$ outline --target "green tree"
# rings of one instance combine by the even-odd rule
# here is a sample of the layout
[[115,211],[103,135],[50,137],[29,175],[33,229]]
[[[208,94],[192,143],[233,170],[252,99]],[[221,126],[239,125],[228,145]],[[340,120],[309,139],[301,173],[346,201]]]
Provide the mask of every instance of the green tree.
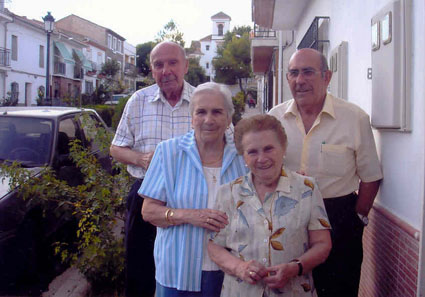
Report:
[[233,98],[232,96],[232,100],[234,107],[235,111],[233,115],[232,120],[233,125],[235,125],[240,121],[242,117],[242,113],[244,112],[245,108],[245,94],[242,92],[238,92]]
[[104,98],[100,99],[102,103],[110,99],[113,93],[121,93],[125,87],[122,82],[117,76],[121,68],[120,64],[114,59],[111,60],[107,61],[103,64],[101,69],[101,73],[104,77],[101,82],[104,86],[104,91],[106,95]]
[[188,72],[185,76],[185,80],[192,85],[196,87],[196,86],[207,81],[207,77],[204,70],[200,65],[199,62],[199,58],[189,58],[188,61],[189,63]]
[[177,24],[171,19],[164,27],[163,29],[158,32],[155,41],[158,43],[162,41],[172,41],[177,43],[183,47],[184,47],[185,43],[184,39],[183,38],[183,34],[178,28]]
[[137,45],[136,48],[137,59],[136,60],[136,65],[141,73],[145,76],[149,75],[150,71],[150,54],[153,48],[156,44],[155,42],[151,41],[145,43]]
[[224,42],[225,44],[231,41],[233,36],[240,37],[247,33],[249,34],[251,31],[251,27],[249,26],[236,26],[238,27],[234,27],[232,31],[228,31],[225,35],[224,38]]
[[119,72],[120,68],[120,64],[114,59],[107,61],[103,64],[101,69],[101,73],[107,76],[112,78],[113,77]]
[[[222,46],[217,49],[217,57],[212,61],[216,72],[215,81],[228,84],[233,84],[238,83],[241,90],[245,95],[246,91],[243,88],[242,80],[252,76],[250,50],[249,29],[248,25],[243,27],[237,27],[231,32],[226,33],[224,42]],[[237,34],[242,32],[242,35]]]

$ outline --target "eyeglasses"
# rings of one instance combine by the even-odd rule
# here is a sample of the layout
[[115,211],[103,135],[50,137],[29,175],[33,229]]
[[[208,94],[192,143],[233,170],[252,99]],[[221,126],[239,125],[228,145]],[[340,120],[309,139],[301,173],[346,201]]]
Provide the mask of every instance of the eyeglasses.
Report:
[[295,69],[289,70],[286,74],[287,79],[289,80],[293,80],[297,78],[300,74],[306,79],[308,79],[313,78],[316,73],[322,73],[327,71],[317,70],[313,68],[306,68],[301,70]]

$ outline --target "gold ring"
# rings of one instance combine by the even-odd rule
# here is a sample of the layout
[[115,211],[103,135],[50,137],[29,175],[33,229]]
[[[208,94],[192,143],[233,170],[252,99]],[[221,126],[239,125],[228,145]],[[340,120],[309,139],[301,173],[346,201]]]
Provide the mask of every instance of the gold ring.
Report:
[[249,274],[251,276],[253,276],[255,272],[254,271],[250,271]]
[[208,218],[206,222],[207,222],[208,225],[210,221],[210,218]]

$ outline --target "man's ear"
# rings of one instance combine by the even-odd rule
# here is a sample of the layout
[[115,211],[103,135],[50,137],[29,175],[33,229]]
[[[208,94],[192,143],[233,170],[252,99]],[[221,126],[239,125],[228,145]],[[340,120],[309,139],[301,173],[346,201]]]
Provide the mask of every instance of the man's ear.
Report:
[[324,73],[324,78],[326,82],[327,86],[330,82],[332,77],[333,72],[332,74],[332,71],[328,70]]
[[189,60],[187,59],[185,59],[185,70],[184,74],[187,74],[189,65]]

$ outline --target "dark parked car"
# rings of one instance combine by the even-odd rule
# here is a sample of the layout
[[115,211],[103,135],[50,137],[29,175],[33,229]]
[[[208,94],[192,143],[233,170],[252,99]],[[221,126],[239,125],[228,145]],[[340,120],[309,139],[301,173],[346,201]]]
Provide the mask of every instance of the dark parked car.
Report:
[[[95,154],[100,163],[106,168],[110,168],[111,163],[109,155],[100,152],[97,145],[93,140],[93,135],[88,136],[91,132],[83,123],[83,113],[88,113],[84,120],[88,119],[97,127],[107,127],[95,111],[61,107],[0,107],[0,162],[4,163],[19,162],[21,167],[27,168],[33,176],[42,174],[46,165],[53,169],[61,179],[65,180],[71,185],[77,185],[83,181],[80,172],[69,157],[69,142],[75,139],[79,139],[84,147],[90,148],[91,153]],[[53,277],[60,263],[53,255],[52,243],[59,240],[72,242],[76,227],[76,219],[43,211],[41,207],[30,205],[19,196],[17,189],[10,189],[8,180],[0,171],[0,295],[9,294],[22,294],[19,290],[28,294],[28,287],[35,286],[40,290],[44,290]],[[36,295],[40,292],[31,292]]]

